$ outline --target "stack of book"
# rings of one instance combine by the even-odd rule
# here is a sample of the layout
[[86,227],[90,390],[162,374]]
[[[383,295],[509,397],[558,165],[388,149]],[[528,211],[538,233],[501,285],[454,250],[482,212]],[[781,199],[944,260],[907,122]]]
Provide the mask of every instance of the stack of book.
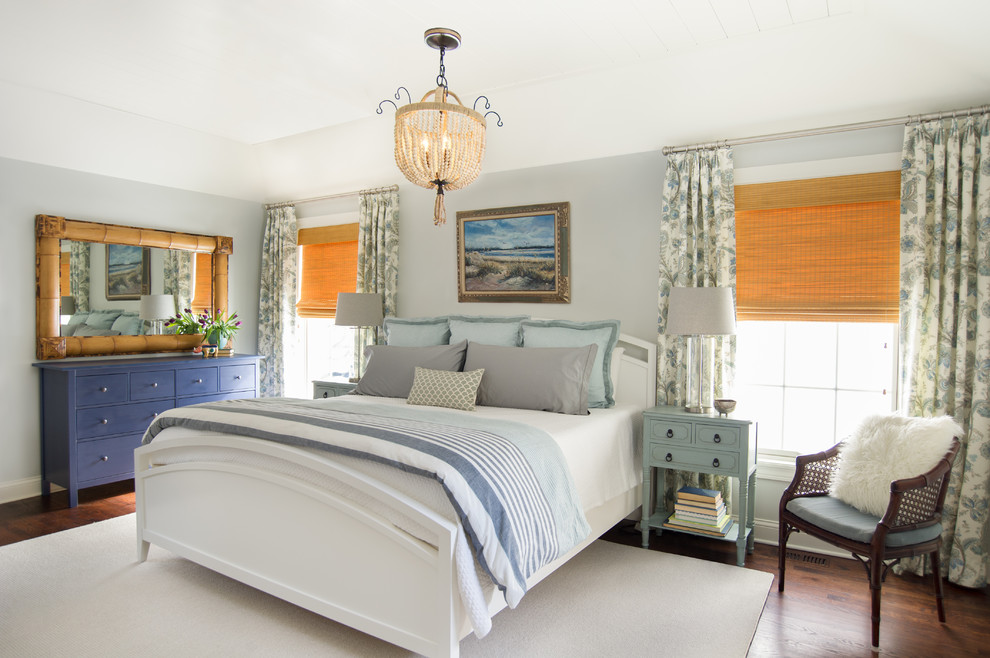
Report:
[[662,526],[678,530],[686,530],[699,533],[717,536],[725,536],[731,528],[733,522],[731,518],[726,512],[725,504],[719,491],[687,486],[678,489],[674,512]]

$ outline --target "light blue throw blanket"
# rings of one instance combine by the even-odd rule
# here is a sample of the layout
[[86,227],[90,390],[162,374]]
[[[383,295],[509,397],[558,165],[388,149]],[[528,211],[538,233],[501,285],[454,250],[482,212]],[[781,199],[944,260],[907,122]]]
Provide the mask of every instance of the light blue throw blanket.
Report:
[[459,517],[480,563],[503,593],[509,606],[514,607],[526,591],[526,579],[543,566],[561,556],[586,537],[590,531],[560,448],[546,432],[522,423],[486,418],[464,412],[353,401],[345,397],[328,400],[307,400],[272,398],[221,401],[172,409],[159,415],[148,429],[142,442],[149,443],[165,428],[173,426],[235,434],[371,459],[439,480]]

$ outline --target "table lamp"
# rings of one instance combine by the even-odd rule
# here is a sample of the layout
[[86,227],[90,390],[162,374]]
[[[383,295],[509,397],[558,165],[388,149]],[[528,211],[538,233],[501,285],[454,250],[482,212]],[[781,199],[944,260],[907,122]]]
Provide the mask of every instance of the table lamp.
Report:
[[174,297],[170,294],[150,294],[141,296],[139,308],[139,317],[143,320],[151,321],[152,327],[152,335],[162,334],[161,321],[172,317],[176,315]]
[[[335,315],[335,325],[340,326],[363,327],[376,327],[382,325],[384,317],[382,295],[378,293],[358,293],[338,293]],[[358,381],[361,377],[352,377],[350,381]]]
[[[713,374],[714,358],[711,341],[705,341],[710,336],[735,334],[735,314],[732,291],[729,287],[675,287],[670,290],[665,333],[669,335],[683,335],[688,337],[687,350],[687,385],[685,410],[692,413],[711,413],[713,400]],[[709,353],[708,371],[705,370],[705,352]]]

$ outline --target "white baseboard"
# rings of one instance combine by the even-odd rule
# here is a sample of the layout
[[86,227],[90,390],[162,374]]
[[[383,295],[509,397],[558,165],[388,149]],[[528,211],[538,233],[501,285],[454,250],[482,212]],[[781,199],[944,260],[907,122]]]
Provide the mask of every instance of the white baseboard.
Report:
[[39,496],[41,492],[41,479],[39,475],[35,477],[7,482],[0,482],[0,503],[5,503],[32,497]]

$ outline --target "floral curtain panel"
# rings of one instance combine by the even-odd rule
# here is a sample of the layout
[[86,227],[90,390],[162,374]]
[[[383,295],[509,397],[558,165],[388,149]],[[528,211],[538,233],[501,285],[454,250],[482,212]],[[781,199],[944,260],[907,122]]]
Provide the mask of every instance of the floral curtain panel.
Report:
[[296,356],[303,353],[299,346],[299,323],[296,310],[298,260],[297,255],[297,225],[294,206],[268,208],[267,218],[262,248],[258,337],[259,353],[265,357],[261,362],[260,393],[261,397],[279,397],[285,394],[285,383],[296,369]]
[[[395,315],[398,272],[399,218],[399,199],[397,191],[360,194],[359,208],[358,266],[356,292],[369,293],[382,293],[385,316]],[[362,328],[355,331],[355,372],[359,377],[363,372],[364,361],[363,356],[365,347],[380,342],[381,327]]]
[[90,290],[91,250],[93,243],[76,241],[70,241],[69,268],[69,294],[73,296],[75,300],[77,312],[85,312],[90,310]]
[[184,311],[189,308],[193,297],[194,275],[194,252],[170,249],[164,251],[163,278],[163,292],[174,296],[176,311]]
[[[900,288],[901,394],[900,409],[912,416],[950,415],[964,427],[963,445],[952,471],[943,516],[943,569],[951,582],[975,588],[987,585],[988,498],[990,479],[990,113],[976,116],[938,120],[906,127],[902,156],[901,190],[901,275]],[[915,573],[923,573],[924,558],[915,558],[901,565]]]
[[[686,397],[687,355],[685,336],[665,336],[669,295],[671,287],[721,286],[735,288],[734,172],[732,149],[724,147],[668,154],[663,193],[660,250],[658,314],[658,404],[683,405]],[[668,510],[676,489],[687,484],[721,490],[725,501],[729,500],[728,477],[668,470],[667,481]],[[715,337],[714,389],[716,398],[730,382],[734,368],[734,338]]]

